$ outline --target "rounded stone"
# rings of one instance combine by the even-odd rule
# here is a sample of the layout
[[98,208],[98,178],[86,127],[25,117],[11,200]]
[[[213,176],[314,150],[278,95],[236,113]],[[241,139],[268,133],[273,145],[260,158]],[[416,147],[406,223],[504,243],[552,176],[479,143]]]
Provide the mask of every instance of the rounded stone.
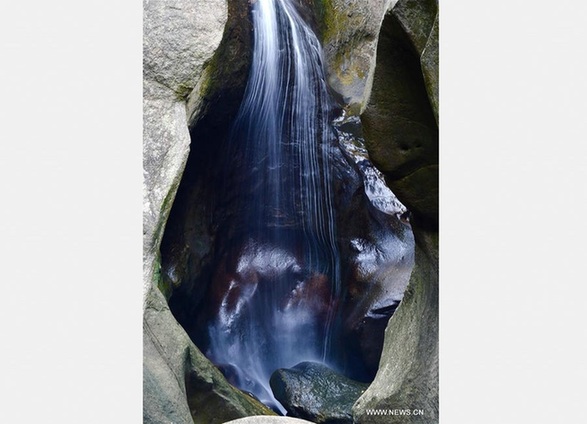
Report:
[[251,416],[249,417],[241,418],[227,422],[226,424],[295,424],[312,423],[309,421],[303,420],[301,419],[288,417],[268,416]]

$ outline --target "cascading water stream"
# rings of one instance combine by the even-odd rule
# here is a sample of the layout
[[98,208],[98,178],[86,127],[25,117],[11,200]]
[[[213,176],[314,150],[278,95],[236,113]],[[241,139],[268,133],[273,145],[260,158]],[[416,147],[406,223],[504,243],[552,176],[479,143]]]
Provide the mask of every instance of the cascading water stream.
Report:
[[[331,341],[336,312],[336,302],[340,294],[340,266],[336,240],[328,148],[332,147],[333,133],[330,122],[331,105],[322,68],[321,46],[313,32],[302,19],[291,0],[257,0],[252,3],[254,38],[253,60],[243,101],[232,128],[226,168],[241,170],[247,175],[240,180],[243,195],[237,201],[239,218],[245,235],[235,272],[241,279],[231,281],[221,300],[219,316],[210,324],[208,356],[216,363],[231,368],[235,374],[233,381],[242,389],[251,392],[262,401],[285,412],[273,396],[268,384],[271,373],[279,368],[290,367],[304,360],[328,362],[331,356]],[[234,179],[226,176],[227,184],[234,184]]]

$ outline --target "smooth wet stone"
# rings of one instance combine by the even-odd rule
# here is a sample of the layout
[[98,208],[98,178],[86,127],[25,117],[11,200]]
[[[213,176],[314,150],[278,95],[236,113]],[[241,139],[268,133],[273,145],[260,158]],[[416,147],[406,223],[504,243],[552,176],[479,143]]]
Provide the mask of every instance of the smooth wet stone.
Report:
[[290,369],[279,369],[272,374],[270,384],[275,396],[292,416],[310,420],[316,423],[326,423],[333,424],[352,423],[351,408],[360,395],[367,389],[368,385],[347,378],[322,364],[311,362],[303,362]]
[[260,416],[251,416],[230,421],[225,424],[297,424],[310,423],[312,422],[296,418],[286,417]]

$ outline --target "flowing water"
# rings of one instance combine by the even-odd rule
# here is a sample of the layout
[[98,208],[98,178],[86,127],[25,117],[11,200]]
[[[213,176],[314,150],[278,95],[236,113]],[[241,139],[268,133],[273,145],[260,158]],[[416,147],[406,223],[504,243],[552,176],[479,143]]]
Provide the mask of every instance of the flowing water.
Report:
[[337,311],[336,302],[340,294],[340,266],[337,246],[328,149],[332,147],[333,133],[330,116],[331,104],[324,77],[320,44],[312,30],[303,20],[291,0],[256,0],[251,4],[254,36],[253,59],[244,98],[230,135],[231,153],[227,167],[243,170],[239,217],[245,234],[234,277],[223,292],[218,316],[209,328],[209,358],[233,372],[232,381],[243,390],[250,391],[262,401],[285,412],[273,396],[268,384],[271,373],[278,368],[290,367],[304,360],[328,362],[332,354],[332,335]]

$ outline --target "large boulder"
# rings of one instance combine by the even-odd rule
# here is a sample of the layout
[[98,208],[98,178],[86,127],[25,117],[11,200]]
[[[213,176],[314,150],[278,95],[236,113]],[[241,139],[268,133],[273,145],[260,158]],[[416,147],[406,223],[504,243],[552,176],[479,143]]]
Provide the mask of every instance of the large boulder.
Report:
[[340,100],[351,113],[358,114],[364,110],[371,90],[379,30],[385,12],[397,2],[397,0],[378,1],[374,0],[357,1],[349,0],[322,0],[316,2],[322,37],[328,83],[333,90],[340,96]]
[[[272,412],[248,395],[233,388],[194,345],[171,313],[161,289],[169,296],[160,274],[160,244],[172,204],[187,160],[190,147],[190,135],[188,129],[188,116],[198,116],[201,103],[200,87],[206,86],[204,66],[212,57],[220,42],[227,17],[227,9],[225,0],[196,1],[174,0],[152,0],[144,2],[144,18],[143,53],[144,63],[143,84],[144,138],[143,161],[144,174],[143,189],[143,279],[144,294],[143,403],[144,422],[152,424],[165,422],[184,423],[202,422],[217,423],[248,415],[271,414]],[[190,99],[190,111],[186,110],[188,95]]]
[[188,157],[190,141],[187,122],[186,99],[201,78],[205,62],[211,58],[220,42],[226,18],[226,4],[224,0],[213,0],[213,4],[202,0],[195,1],[177,0],[165,1],[155,0],[144,2],[143,53],[143,203],[143,247],[144,295],[157,278],[159,250],[164,228]]
[[322,364],[311,362],[303,362],[290,369],[279,369],[272,374],[270,384],[275,396],[283,405],[290,415],[310,420],[316,423],[341,424],[352,424],[351,407],[369,385],[348,379]]
[[[379,38],[373,88],[366,110],[361,116],[367,148],[374,163],[384,174],[391,189],[412,213],[419,224],[434,228],[438,220],[438,128],[422,71],[419,47],[427,51],[426,62],[434,67],[432,40],[426,49],[426,41],[421,40],[421,25],[428,25],[431,32],[436,14],[435,8],[419,12],[433,14],[432,19],[417,19],[410,14],[411,20],[405,17],[414,2],[400,0],[383,21]],[[434,91],[433,71],[429,71],[430,90]],[[404,29],[408,24],[416,28],[411,31]]]
[[320,20],[328,82],[348,113],[360,114],[371,159],[384,174],[389,185],[398,197],[417,217],[422,225],[435,226],[438,219],[438,5],[437,0],[398,0],[353,2],[349,0],[324,0],[317,2]]
[[225,424],[305,424],[312,422],[296,418],[289,417],[275,416],[251,416],[230,421]]

